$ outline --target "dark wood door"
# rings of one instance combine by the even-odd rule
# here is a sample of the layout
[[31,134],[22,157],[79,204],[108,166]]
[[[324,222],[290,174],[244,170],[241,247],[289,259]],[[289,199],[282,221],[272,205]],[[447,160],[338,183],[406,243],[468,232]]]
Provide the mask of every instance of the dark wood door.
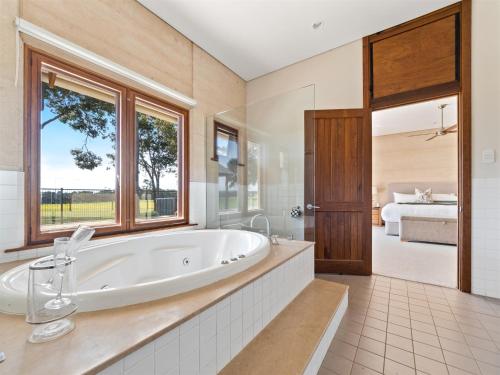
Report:
[[[371,139],[370,112],[362,109],[348,109],[344,110],[329,110],[305,111],[305,204],[314,206],[305,210],[306,222],[305,238],[316,242],[315,249],[315,271],[320,272],[355,274],[371,274]],[[315,224],[307,226],[307,222]]]

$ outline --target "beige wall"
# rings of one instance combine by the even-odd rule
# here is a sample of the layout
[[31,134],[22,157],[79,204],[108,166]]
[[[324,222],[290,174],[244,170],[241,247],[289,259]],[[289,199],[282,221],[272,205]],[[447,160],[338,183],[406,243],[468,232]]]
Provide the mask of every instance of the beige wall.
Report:
[[197,147],[191,147],[191,158],[192,162],[191,181],[204,181],[204,151],[199,149],[205,145],[204,134],[205,115],[243,105],[246,97],[245,88],[246,82],[170,26],[133,0],[119,1],[85,0],[1,0],[0,36],[1,40],[0,80],[1,84],[0,98],[2,106],[0,112],[0,169],[22,170],[22,88],[14,88],[14,80],[16,63],[15,56],[16,50],[14,20],[18,15],[33,23],[98,54],[197,100],[199,105],[191,111],[191,144]]
[[342,46],[258,78],[248,82],[247,87],[247,103],[252,103],[309,85],[315,85],[315,109],[350,108],[359,108],[363,106],[363,97],[362,86],[363,82],[362,65],[362,42],[359,40]]
[[[500,178],[500,55],[500,0],[472,0],[472,126],[473,178]],[[487,148],[496,149],[496,164],[481,164],[481,151]]]
[[408,137],[411,133],[400,133],[388,135],[373,137],[372,146],[372,185],[377,186],[379,193],[379,203],[384,204],[392,198],[387,195],[387,185],[391,183],[408,182],[458,182],[458,160],[457,137],[455,133],[440,137],[425,143],[425,137]]
[[0,3],[0,170],[21,170],[22,164],[22,89],[14,86],[15,79],[16,59],[16,33],[13,21],[18,14],[19,5],[17,0],[1,0]]

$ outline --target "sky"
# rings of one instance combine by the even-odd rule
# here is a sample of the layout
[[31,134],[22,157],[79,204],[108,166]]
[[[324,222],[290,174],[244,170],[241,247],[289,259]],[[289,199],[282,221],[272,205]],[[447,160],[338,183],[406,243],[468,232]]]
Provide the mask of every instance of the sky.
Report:
[[[76,166],[70,151],[75,148],[81,148],[84,143],[85,136],[81,133],[58,121],[54,121],[46,126],[42,131],[41,140],[41,153],[40,157],[41,169],[40,178],[41,188],[68,189],[115,189],[116,173],[114,166],[110,164],[106,154],[113,153],[112,142],[100,138],[87,140],[87,148],[101,157],[103,161],[101,165],[93,170],[82,170]],[[162,178],[160,185],[162,189],[177,189],[177,178],[173,173]],[[46,107],[42,112],[42,122],[53,117],[53,113]],[[145,177],[141,174],[139,181],[143,181]]]

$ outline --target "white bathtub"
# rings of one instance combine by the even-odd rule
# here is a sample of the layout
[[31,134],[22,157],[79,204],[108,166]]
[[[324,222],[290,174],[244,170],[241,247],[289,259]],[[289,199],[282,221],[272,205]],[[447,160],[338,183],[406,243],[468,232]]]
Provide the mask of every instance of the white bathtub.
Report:
[[[91,246],[78,253],[77,262],[77,299],[80,311],[92,311],[112,308],[151,301],[181,293],[207,285],[240,272],[257,263],[268,255],[270,248],[268,239],[261,234],[236,230],[195,230],[163,234],[150,234],[137,238],[118,240],[114,242]],[[7,313],[25,314],[29,262],[0,275],[0,311]],[[227,260],[230,264],[221,264]]]

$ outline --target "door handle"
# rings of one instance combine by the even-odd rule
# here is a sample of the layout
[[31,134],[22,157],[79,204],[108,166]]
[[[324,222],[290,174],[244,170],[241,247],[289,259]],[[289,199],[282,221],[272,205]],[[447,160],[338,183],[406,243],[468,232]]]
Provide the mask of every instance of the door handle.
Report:
[[310,203],[309,202],[306,206],[306,208],[310,210],[314,209],[318,209],[321,207],[313,205]]

